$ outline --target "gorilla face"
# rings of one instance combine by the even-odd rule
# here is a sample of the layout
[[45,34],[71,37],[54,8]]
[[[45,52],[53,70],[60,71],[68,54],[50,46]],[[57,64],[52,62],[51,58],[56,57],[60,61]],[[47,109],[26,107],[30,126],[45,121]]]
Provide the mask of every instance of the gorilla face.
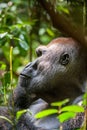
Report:
[[80,95],[83,92],[85,88],[86,72],[86,68],[85,57],[86,57],[85,53],[76,41],[75,41],[71,38],[58,38],[54,40],[46,46],[41,46],[36,49],[36,52],[38,57],[35,61],[28,64],[21,73],[19,79],[19,85],[25,88],[27,93],[30,94],[34,95],[35,98],[41,98],[45,100],[49,103],[50,102],[57,101],[61,99],[68,98],[73,98]]

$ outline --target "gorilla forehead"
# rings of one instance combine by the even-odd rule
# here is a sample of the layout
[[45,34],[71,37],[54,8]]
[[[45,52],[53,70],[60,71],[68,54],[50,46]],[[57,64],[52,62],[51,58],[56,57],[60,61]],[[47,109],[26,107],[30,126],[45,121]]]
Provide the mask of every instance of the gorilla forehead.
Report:
[[72,38],[69,38],[62,37],[54,39],[48,44],[48,47],[52,45],[53,44],[60,44],[58,43],[65,44],[69,44],[74,45],[72,44],[76,45],[77,41]]
[[[53,51],[56,57],[56,53],[58,57],[59,56],[64,52],[68,53],[73,55],[73,59],[75,55],[76,57],[79,52],[80,48],[80,47],[78,43],[72,40],[70,43],[69,38],[67,43],[67,37],[66,39],[65,37],[63,42],[63,38],[62,41],[58,39],[61,39],[59,38],[54,40],[49,44],[48,43],[47,49],[49,52],[53,54]],[[66,42],[64,42],[65,40]],[[51,54],[51,56],[52,56],[52,55]]]

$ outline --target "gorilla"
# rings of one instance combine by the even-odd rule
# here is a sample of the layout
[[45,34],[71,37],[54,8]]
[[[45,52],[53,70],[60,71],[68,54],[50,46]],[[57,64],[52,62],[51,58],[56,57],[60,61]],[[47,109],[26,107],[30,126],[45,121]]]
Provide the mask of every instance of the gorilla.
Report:
[[[27,112],[22,115],[18,121],[17,121],[15,127],[14,125],[15,130],[57,130],[60,126],[60,122],[56,119],[56,115],[51,115],[42,119],[35,119],[34,115],[40,111],[45,109],[50,108],[50,103],[63,100],[63,99],[68,98],[69,98],[71,102],[70,102],[72,105],[73,101],[76,103],[80,100],[78,99],[82,100],[81,95],[83,95],[86,90],[87,74],[87,55],[86,48],[76,41],[74,39],[61,37],[62,38],[57,38],[53,40],[46,46],[41,46],[36,49],[37,59],[34,61],[25,66],[23,70],[20,74],[18,84],[16,88],[13,93],[12,97],[10,99],[9,108],[1,107],[0,109],[0,113],[1,115],[5,115],[11,119],[12,119],[10,114],[11,113],[13,109],[12,108],[14,105],[14,118],[15,116],[17,111],[25,109],[29,109],[32,113],[32,115]],[[81,127],[82,124],[84,119],[84,113],[81,113],[76,116],[76,118],[63,123],[63,130],[73,130],[77,128]],[[0,130],[13,130],[13,126],[8,122],[5,120],[0,119]],[[9,111],[10,108],[10,113],[7,111]]]

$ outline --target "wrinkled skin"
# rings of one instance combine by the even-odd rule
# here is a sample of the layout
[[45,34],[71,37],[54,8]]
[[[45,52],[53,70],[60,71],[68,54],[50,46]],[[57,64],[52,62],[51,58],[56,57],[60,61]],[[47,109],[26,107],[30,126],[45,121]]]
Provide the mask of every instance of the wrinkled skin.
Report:
[[[15,109],[17,110],[21,109],[30,108],[33,113],[37,113],[37,112],[49,107],[49,104],[56,101],[62,100],[66,98],[70,98],[71,103],[77,97],[81,95],[85,92],[86,83],[87,75],[86,66],[87,68],[87,61],[86,63],[87,56],[85,48],[81,46],[81,45],[71,38],[59,38],[55,39],[50,43],[46,46],[41,46],[36,49],[36,52],[38,57],[35,61],[30,63],[24,68],[19,77],[18,87],[14,90],[14,101]],[[30,115],[26,113],[20,119],[17,125],[18,126],[18,130],[22,130],[22,128],[26,130],[52,130],[59,127],[59,122],[55,124],[53,123],[56,122],[55,117],[55,115],[49,117],[45,119],[37,121],[34,117],[30,117]],[[45,104],[40,106],[41,109],[37,108],[37,110],[35,110],[37,104],[39,104],[39,100],[40,98],[44,100]],[[70,130],[71,127],[67,126],[66,123],[63,130]],[[33,101],[37,101],[36,105],[32,108]],[[83,123],[81,119],[79,124],[80,124]],[[45,122],[49,122],[49,126],[47,123]],[[74,127],[78,128],[73,124]],[[52,118],[52,122],[50,121]],[[43,101],[40,102],[43,103]],[[28,123],[28,128],[27,126]],[[52,126],[50,125],[53,124]],[[41,127],[40,129],[38,128]]]

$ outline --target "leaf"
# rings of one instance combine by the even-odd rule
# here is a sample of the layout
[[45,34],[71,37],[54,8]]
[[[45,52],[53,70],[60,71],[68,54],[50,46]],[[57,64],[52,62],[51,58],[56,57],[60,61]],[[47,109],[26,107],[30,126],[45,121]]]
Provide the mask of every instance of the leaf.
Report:
[[4,46],[4,44],[7,44],[5,43],[9,40],[7,39],[12,39],[13,37],[14,36],[10,34],[7,32],[3,32],[5,33],[0,33],[0,46]]
[[4,75],[4,86],[7,86],[7,84],[10,84],[10,72],[6,72]]
[[20,37],[19,43],[21,47],[25,50],[28,50],[29,48],[28,44],[25,42],[25,38],[23,34],[20,34],[19,39]]
[[0,118],[6,120],[7,121],[12,125],[14,125],[12,121],[6,117],[4,116],[0,116]]
[[5,33],[0,33],[0,39],[4,38],[7,34],[7,32],[3,32]]
[[64,105],[69,102],[69,99],[65,99],[65,100],[58,102],[51,103],[51,106],[60,106]]
[[62,124],[63,122],[69,120],[70,118],[74,118],[76,115],[76,113],[72,112],[66,112],[61,114],[56,118],[59,119],[59,120]]
[[57,9],[59,11],[63,12],[67,14],[69,14],[69,10],[66,8],[62,6],[58,6]]
[[0,3],[0,9],[7,8],[8,6],[8,4],[4,3]]
[[87,106],[87,92],[86,92],[83,97],[83,103],[81,103],[85,106]]
[[83,98],[87,98],[87,92],[86,92],[83,97]]
[[25,50],[28,50],[29,48],[28,44],[23,40],[22,40],[18,38],[14,37],[15,40],[19,41],[20,46]]
[[52,114],[58,113],[58,110],[56,109],[47,109],[49,110],[45,110],[40,112],[35,115],[35,118],[42,118]]
[[23,109],[25,110],[21,110],[16,113],[16,119],[18,120],[24,113],[29,112],[31,115],[31,111],[28,109]]
[[46,30],[49,35],[54,37],[54,33],[51,29],[47,28],[47,30]]
[[67,111],[76,112],[84,112],[84,108],[81,106],[75,105],[72,105],[64,107],[61,109],[61,112]]
[[6,64],[5,63],[0,61],[0,70],[5,70],[6,68]]
[[19,45],[20,43],[20,45],[24,50],[28,50],[29,48],[28,44],[24,41],[20,40]]

